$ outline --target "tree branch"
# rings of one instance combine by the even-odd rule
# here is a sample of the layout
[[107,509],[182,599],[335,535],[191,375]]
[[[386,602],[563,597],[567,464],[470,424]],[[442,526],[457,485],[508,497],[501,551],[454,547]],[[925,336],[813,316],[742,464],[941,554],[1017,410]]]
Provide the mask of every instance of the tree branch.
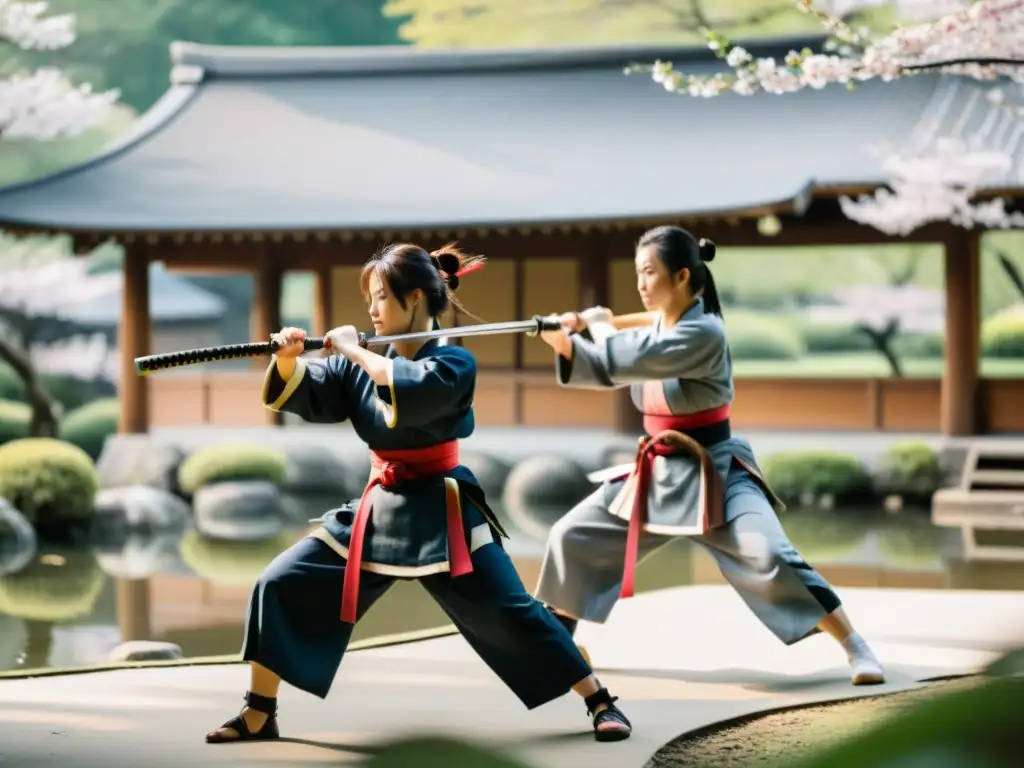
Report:
[[0,360],[5,361],[22,381],[32,412],[28,433],[29,437],[57,437],[58,431],[59,407],[40,381],[28,355],[6,338],[0,336]]
[[889,363],[893,377],[900,378],[904,376],[900,361],[892,348],[892,343],[899,330],[900,321],[894,318],[890,320],[880,332],[867,324],[856,324],[856,329],[867,335],[876,349]]
[[982,66],[1024,66],[1024,59],[996,58],[977,57],[973,58],[951,59],[912,65],[906,65],[901,68],[906,71],[922,71],[941,68],[974,64]]
[[1000,252],[997,257],[1004,272],[1020,294],[1024,300],[1024,278],[1014,262],[1010,258],[1007,254]]

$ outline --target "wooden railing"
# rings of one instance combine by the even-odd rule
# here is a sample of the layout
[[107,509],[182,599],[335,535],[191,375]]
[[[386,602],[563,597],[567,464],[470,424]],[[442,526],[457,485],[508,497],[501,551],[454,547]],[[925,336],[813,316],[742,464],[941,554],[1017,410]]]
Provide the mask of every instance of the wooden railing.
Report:
[[[810,429],[920,431],[939,431],[940,380],[934,379],[803,379],[747,378],[737,380],[733,422],[740,429]],[[560,388],[550,371],[483,370],[479,373],[475,401],[477,424],[492,426],[516,425],[610,428],[614,422],[614,395],[603,392]],[[256,371],[222,372],[164,374],[149,379],[151,424],[155,426],[262,426],[272,423],[273,414],[257,405],[263,374]],[[981,382],[979,398],[983,424],[988,432],[1024,432],[1024,379],[988,379]]]

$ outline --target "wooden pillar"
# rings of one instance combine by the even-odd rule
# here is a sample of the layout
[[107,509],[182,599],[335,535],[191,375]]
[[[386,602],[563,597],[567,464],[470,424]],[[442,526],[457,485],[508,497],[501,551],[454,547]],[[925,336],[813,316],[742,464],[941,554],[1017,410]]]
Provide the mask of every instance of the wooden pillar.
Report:
[[[524,422],[524,384],[521,378],[524,368],[524,339],[522,334],[516,334],[514,345],[514,358],[513,362],[514,374],[512,378],[513,394],[513,424],[521,426]],[[523,319],[525,311],[525,292],[526,288],[525,261],[521,255],[515,255],[514,260],[514,274],[513,285],[515,308],[515,319]]]
[[[580,293],[581,309],[597,306],[609,307],[611,302],[610,280],[611,264],[610,245],[605,238],[596,237],[592,242],[592,246],[586,249],[580,264]],[[613,429],[617,432],[627,434],[639,434],[642,430],[642,418],[633,404],[629,387],[613,391],[611,395]]]
[[150,355],[151,325],[149,302],[149,254],[143,245],[132,244],[125,247],[123,273],[122,306],[119,333],[120,362],[119,385],[120,411],[119,432],[138,434],[147,432],[149,424],[149,390],[147,378],[137,374],[134,361],[138,357]]
[[333,292],[332,269],[328,267],[322,267],[316,271],[314,283],[313,311],[311,321],[311,331],[314,336],[323,337],[333,326]]
[[976,231],[970,231],[957,228],[946,237],[944,255],[946,298],[946,314],[945,327],[946,345],[943,376],[941,384],[941,432],[948,436],[962,436],[978,434],[980,426],[978,417],[980,349],[980,234]]
[[[275,261],[265,257],[255,264],[253,300],[250,321],[250,334],[253,340],[265,340],[282,327],[281,312],[281,300],[282,272]],[[275,425],[282,425],[282,414],[267,410],[268,423]],[[268,361],[262,358],[254,358],[253,366],[261,370],[266,368]]]
[[[254,273],[254,287],[250,321],[250,333],[253,340],[267,340],[271,334],[279,330],[282,324],[281,315],[281,299],[282,273],[275,263],[264,259],[256,267]],[[253,364],[258,368],[262,369],[266,367],[267,361],[256,357]]]

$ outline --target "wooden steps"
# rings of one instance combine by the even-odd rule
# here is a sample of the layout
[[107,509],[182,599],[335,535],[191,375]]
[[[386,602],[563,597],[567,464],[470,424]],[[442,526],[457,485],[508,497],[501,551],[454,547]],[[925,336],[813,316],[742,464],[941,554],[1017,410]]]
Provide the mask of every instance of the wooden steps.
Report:
[[1024,561],[1024,441],[1009,441],[996,444],[974,444],[968,450],[959,486],[938,491],[932,499],[932,520],[937,526],[961,528],[964,547],[964,556],[967,560]]

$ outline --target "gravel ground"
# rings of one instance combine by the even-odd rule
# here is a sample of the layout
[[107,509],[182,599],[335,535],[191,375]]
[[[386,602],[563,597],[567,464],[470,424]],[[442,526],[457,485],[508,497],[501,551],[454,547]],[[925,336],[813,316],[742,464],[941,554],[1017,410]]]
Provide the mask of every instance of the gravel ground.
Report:
[[661,748],[648,763],[646,768],[742,768],[785,763],[805,758],[813,752],[845,739],[910,705],[939,694],[976,685],[977,679],[938,682],[916,690],[766,715],[753,721],[694,738],[682,737]]

